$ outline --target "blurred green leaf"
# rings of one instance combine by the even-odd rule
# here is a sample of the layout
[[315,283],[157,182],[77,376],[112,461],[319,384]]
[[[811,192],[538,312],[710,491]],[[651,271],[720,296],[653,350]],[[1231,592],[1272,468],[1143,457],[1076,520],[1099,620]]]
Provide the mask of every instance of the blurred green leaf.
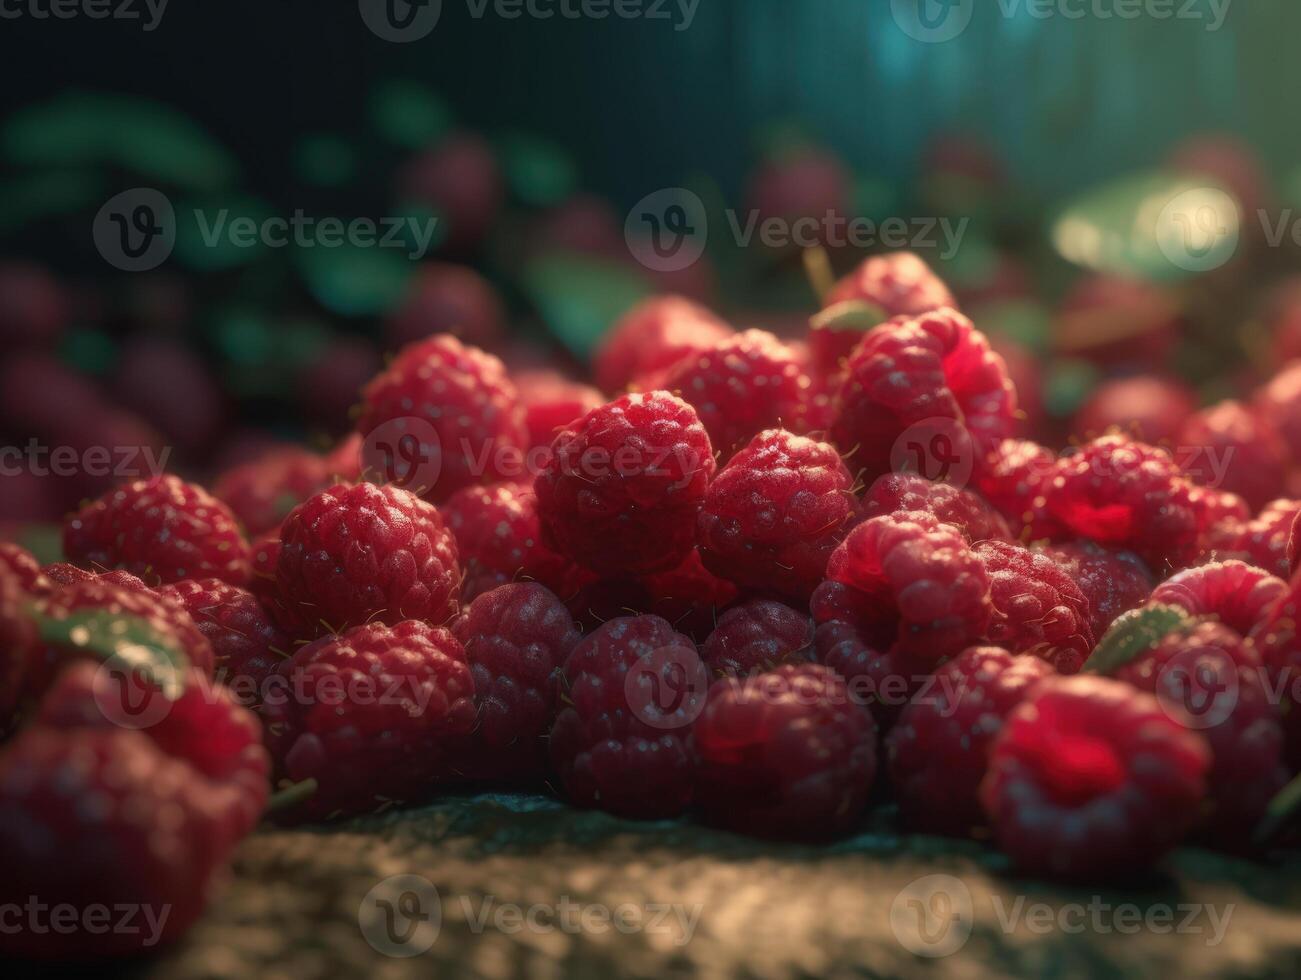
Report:
[[517,198],[530,206],[543,207],[558,203],[574,192],[578,178],[575,164],[564,148],[552,141],[532,135],[517,132],[508,134],[500,140],[500,157],[510,189]]
[[[83,212],[99,205],[106,196],[105,182],[100,175],[88,171],[56,169],[17,177],[0,184],[0,236],[9,233],[32,221],[54,216]],[[89,220],[86,231],[89,237]]]
[[551,332],[574,354],[585,357],[608,328],[618,317],[650,291],[647,282],[625,265],[586,256],[556,254],[531,261],[524,270],[523,287]]
[[[192,269],[201,270],[227,269],[251,262],[268,248],[261,235],[262,223],[274,216],[270,204],[242,194],[233,193],[207,196],[180,202],[176,206],[177,234],[175,251],[179,260]],[[293,229],[278,229],[274,233],[279,237],[288,236],[292,248]],[[247,225],[250,220],[255,224],[253,230]]]
[[294,258],[298,269],[313,296],[330,311],[343,316],[366,316],[383,314],[399,301],[416,266],[407,256],[405,251],[398,249],[344,245],[337,248],[316,247],[296,250]]
[[341,137],[329,134],[308,135],[300,140],[294,151],[294,170],[298,177],[306,183],[323,187],[335,187],[344,184],[357,172],[356,151]]
[[1186,611],[1176,606],[1156,604],[1127,612],[1118,617],[1102,638],[1082,668],[1083,672],[1109,674],[1131,662],[1142,653],[1158,643],[1168,634],[1191,624],[1192,620]]
[[1045,406],[1049,414],[1056,418],[1063,418],[1073,414],[1088,396],[1097,382],[1099,375],[1097,367],[1086,361],[1071,359],[1059,359],[1052,362],[1047,372],[1045,388]]
[[37,167],[115,165],[156,181],[194,190],[210,190],[229,184],[238,173],[234,158],[188,117],[167,106],[144,99],[104,93],[72,92],[19,109],[0,128],[0,147],[10,165]]
[[81,373],[101,377],[111,369],[116,359],[117,351],[114,342],[101,331],[92,329],[74,329],[66,334],[61,345],[61,354],[64,361]]
[[375,87],[370,96],[370,112],[372,121],[381,134],[392,143],[409,148],[421,148],[432,144],[445,135],[451,124],[451,114],[446,105],[436,94],[425,86],[415,82],[394,79],[381,83]]

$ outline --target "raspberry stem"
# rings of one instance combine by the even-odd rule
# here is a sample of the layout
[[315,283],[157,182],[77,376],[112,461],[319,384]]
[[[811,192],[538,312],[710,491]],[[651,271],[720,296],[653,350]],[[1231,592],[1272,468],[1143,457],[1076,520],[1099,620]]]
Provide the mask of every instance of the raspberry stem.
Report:
[[271,814],[289,809],[314,795],[318,788],[318,781],[314,777],[287,786],[272,794],[268,801],[265,812]]

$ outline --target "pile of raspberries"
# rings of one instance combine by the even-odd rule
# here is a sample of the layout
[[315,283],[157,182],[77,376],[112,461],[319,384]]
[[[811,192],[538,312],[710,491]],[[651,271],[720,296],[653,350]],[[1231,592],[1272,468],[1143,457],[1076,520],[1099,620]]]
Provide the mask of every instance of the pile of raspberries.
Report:
[[[66,518],[63,563],[44,567],[15,545],[0,551],[0,840],[7,842],[0,900],[168,906],[164,940],[181,935],[200,913],[238,841],[262,819],[325,822],[480,786],[550,789],[575,805],[635,819],[691,817],[741,833],[809,842],[854,833],[869,806],[896,805],[903,829],[991,840],[1019,871],[1067,879],[1131,876],[1186,839],[1238,853],[1255,847],[1270,804],[1301,765],[1297,555],[1299,499],[1246,500],[1181,468],[1171,451],[1112,430],[1063,452],[1031,441],[1004,363],[919,258],[905,254],[872,258],[836,286],[803,342],[733,327],[681,297],[653,297],[623,317],[595,352],[591,386],[536,368],[515,378],[498,358],[441,334],[410,344],[361,391],[357,430],[328,455],[284,449],[222,474],[209,490],[169,474],[120,486]],[[1301,469],[1301,365],[1285,368],[1252,402],[1188,411],[1185,436],[1280,476]],[[0,936],[0,948],[29,956],[130,952],[138,937],[84,931],[73,937],[25,930]]]

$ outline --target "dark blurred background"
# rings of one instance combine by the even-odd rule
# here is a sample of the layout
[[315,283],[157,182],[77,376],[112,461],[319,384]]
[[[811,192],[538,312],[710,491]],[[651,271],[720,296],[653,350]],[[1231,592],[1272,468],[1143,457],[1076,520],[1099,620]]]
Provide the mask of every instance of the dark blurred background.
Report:
[[[428,330],[449,329],[502,355],[513,369],[542,366],[579,377],[599,334],[640,295],[681,291],[737,322],[797,338],[819,304],[805,248],[742,245],[728,236],[726,215],[803,215],[955,222],[960,238],[916,245],[1003,353],[1046,442],[1075,436],[1084,401],[1105,380],[1156,376],[1200,404],[1246,392],[1301,347],[1292,276],[1300,250],[1289,234],[1269,241],[1267,222],[1289,230],[1301,192],[1301,136],[1288,111],[1301,9],[1289,0],[1152,0],[1061,0],[1049,8],[1024,0],[709,0],[636,3],[637,17],[564,16],[579,0],[540,2],[545,19],[518,7],[443,0],[435,28],[411,43],[390,43],[366,25],[367,0],[175,3],[105,7],[137,18],[48,17],[49,0],[9,0],[0,23],[0,343],[0,430],[6,443],[156,443],[174,448],[174,467],[207,478],[279,441],[325,449],[347,432],[357,389],[394,347]],[[414,262],[404,249],[208,247],[181,221],[174,251],[153,271],[124,273],[105,260],[91,236],[97,213],[117,193],[144,186],[164,193],[182,217],[198,207],[210,215],[439,218],[433,253]],[[709,216],[710,242],[701,260],[671,272],[646,268],[643,241],[624,233],[631,207],[651,193],[679,186],[698,196]],[[1196,205],[1192,218],[1212,220],[1211,241],[1189,263],[1151,246],[1153,228],[1189,190],[1229,195],[1237,214]],[[60,487],[10,477],[0,482],[0,511],[10,521],[48,520],[100,485],[75,478]],[[826,245],[814,258],[841,274],[875,249]],[[928,37],[924,16],[944,21]]]

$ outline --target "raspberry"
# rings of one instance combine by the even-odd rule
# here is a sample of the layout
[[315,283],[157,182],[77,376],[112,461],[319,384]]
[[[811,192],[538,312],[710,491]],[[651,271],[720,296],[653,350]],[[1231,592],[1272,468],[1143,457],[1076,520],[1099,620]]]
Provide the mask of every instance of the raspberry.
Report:
[[919,830],[965,837],[985,824],[978,790],[986,772],[990,748],[1009,713],[1019,705],[1038,682],[1054,674],[1050,665],[1033,657],[1015,656],[997,647],[972,647],[936,671],[933,682],[904,708],[886,743],[889,770],[905,823]]
[[351,486],[339,484],[316,495],[292,511],[281,528],[281,547],[276,568],[278,590],[289,612],[304,623],[328,624],[336,633],[375,619],[391,625],[414,617],[441,624],[456,614],[461,575],[453,536],[434,507],[404,489],[363,483]]
[[1153,445],[1172,443],[1197,406],[1196,394],[1186,385],[1174,380],[1149,375],[1107,381],[1097,387],[1076,413],[1071,431],[1083,440],[1095,439],[1114,429],[1135,440]]
[[521,371],[516,377],[516,382],[525,411],[525,420],[529,435],[529,448],[549,447],[558,432],[570,423],[603,404],[606,399],[596,388],[566,378],[554,370]]
[[766,331],[752,329],[727,337],[702,350],[679,360],[667,373],[662,387],[674,391],[695,408],[716,450],[725,460],[761,431],[778,425],[793,429],[800,427],[810,386],[795,352]]
[[1208,534],[1207,543],[1220,559],[1237,558],[1282,578],[1289,577],[1292,569],[1288,556],[1288,544],[1293,524],[1301,512],[1301,500],[1281,499],[1270,502],[1254,519],[1244,522],[1222,521]]
[[1093,635],[1100,639],[1118,616],[1144,603],[1152,592],[1154,583],[1151,573],[1138,557],[1129,552],[1109,550],[1087,541],[1047,547],[1044,553],[1060,565],[1074,581],[1088,602]]
[[[888,730],[896,721],[902,709],[927,681],[933,668],[931,664],[901,652],[897,647],[883,651],[870,644],[863,629],[845,620],[818,618],[819,609],[815,607],[815,619],[819,622],[815,634],[816,660],[844,677],[856,700],[869,708],[883,731]],[[845,589],[838,583],[827,583],[828,587]],[[815,593],[814,602],[818,603],[819,595]]]
[[1100,438],[1058,461],[1052,488],[1047,497],[1049,512],[1077,535],[1135,551],[1157,572],[1184,565],[1196,553],[1200,519],[1191,495],[1192,485],[1180,474],[1166,451],[1114,435]]
[[473,740],[478,755],[472,768],[476,776],[511,774],[536,776],[544,770],[546,755],[544,741],[554,719],[559,671],[582,636],[565,606],[546,587],[533,583],[515,583],[501,586],[476,598],[452,630],[463,645],[473,679],[478,714]]
[[361,482],[363,463],[361,456],[363,441],[360,433],[354,432],[344,438],[324,457],[326,469],[332,483],[345,482]]
[[619,392],[635,382],[646,389],[685,356],[707,348],[732,334],[731,328],[706,309],[683,297],[668,295],[647,299],[623,315],[604,337],[593,358],[593,370],[597,386],[607,393]]
[[[629,817],[650,819],[677,816],[691,803],[694,766],[687,743],[694,701],[675,696],[668,713],[663,713],[661,695],[666,692],[681,696],[683,661],[695,655],[695,645],[659,616],[614,618],[584,638],[572,651],[563,669],[564,703],[550,734],[551,757],[571,803]],[[630,670],[657,651],[670,651],[663,664],[649,659],[632,683],[627,679]],[[629,702],[632,694],[649,693],[649,709],[662,709],[653,715],[646,706]]]
[[259,704],[268,677],[275,672],[279,664],[292,650],[291,640],[272,621],[267,611],[253,593],[214,579],[188,581],[159,588],[159,594],[174,599],[184,607],[214,650],[217,676],[230,686],[245,705]]
[[456,132],[442,137],[434,146],[419,151],[403,168],[398,177],[399,199],[413,202],[439,217],[446,227],[447,236],[440,247],[456,254],[465,254],[481,244],[491,231],[505,196],[504,180],[492,144],[477,134]]
[[1286,741],[1285,749],[1289,766],[1294,771],[1301,770],[1301,683],[1301,633],[1297,630],[1301,619],[1301,577],[1294,577],[1288,585],[1288,590],[1268,610],[1249,636],[1263,663],[1269,688],[1279,700]]
[[985,636],[989,641],[1016,654],[1029,654],[1048,661],[1062,674],[1077,673],[1096,643],[1088,600],[1069,574],[1049,557],[1008,542],[987,541],[976,545],[972,551],[984,565],[990,584],[990,598],[995,611]]
[[248,588],[270,610],[274,611],[283,606],[279,598],[278,585],[276,579],[276,567],[278,563],[280,544],[279,529],[254,540],[250,546],[251,575]]
[[986,636],[993,611],[989,598],[990,580],[980,559],[973,553],[959,531],[924,512],[903,512],[870,519],[856,527],[829,558],[827,578],[849,587],[846,598],[859,622],[884,649],[897,645],[902,654],[933,664],[966,648]]
[[[824,310],[846,302],[865,303],[879,310],[882,319],[904,316],[918,316],[943,307],[957,307],[948,288],[920,257],[910,251],[870,257],[837,283],[824,299]],[[809,335],[809,344],[817,365],[824,374],[837,372],[863,336],[863,331],[824,324],[812,326]]]
[[0,564],[0,738],[8,733],[17,717],[32,658],[36,647],[37,634],[33,622],[27,613],[26,606],[30,599],[21,579],[4,566]]
[[972,543],[989,539],[1006,541],[1012,538],[1007,522],[979,495],[944,483],[932,482],[917,474],[907,473],[893,473],[881,476],[872,485],[863,499],[862,513],[865,518],[903,511],[926,511],[942,522],[956,526]]
[[1289,460],[1301,460],[1301,362],[1295,361],[1286,366],[1256,392],[1254,407],[1266,424],[1278,434],[1286,449]]
[[[206,676],[211,676],[214,669],[214,651],[209,641],[180,602],[173,598],[151,590],[128,588],[99,578],[64,587],[48,597],[40,607],[40,615],[54,621],[65,621],[97,612],[102,613],[99,619],[109,623],[125,618],[140,620],[159,639],[183,653],[189,664]],[[80,659],[84,652],[77,643],[63,645],[54,643],[41,644],[37,658],[33,663],[29,679],[29,691],[37,696],[43,693],[63,666],[71,660]]]
[[787,664],[745,679],[724,678],[711,687],[708,703],[693,729],[692,741],[697,761],[696,798],[706,822],[764,837],[818,840],[851,830],[861,815],[876,772],[876,731],[872,717],[849,699],[844,679],[823,665]]
[[1172,350],[1182,334],[1181,304],[1169,289],[1137,279],[1107,274],[1079,278],[1063,300],[1051,331],[1060,349],[1102,366],[1142,367],[1148,368],[1169,363]]
[[1047,502],[1057,463],[1056,455],[1045,447],[1027,440],[1006,439],[1001,441],[985,456],[981,466],[976,468],[976,488],[1009,522],[1013,534],[1018,540],[1033,541],[1056,539],[1066,535],[1065,529],[1048,513]]
[[693,408],[666,392],[626,395],[581,417],[555,439],[552,457],[535,482],[545,540],[551,548],[600,573],[641,575],[673,568],[682,562],[694,547],[696,518],[715,467],[710,441]]
[[201,914],[216,872],[204,787],[187,763],[167,756],[143,733],[118,729],[86,732],[39,728],[23,732],[0,756],[0,835],[6,842],[6,873],[0,881],[0,904],[20,909],[35,895],[47,906],[135,908],[137,929],[6,929],[0,933],[0,948],[6,955],[68,960],[135,953],[180,937]]
[[706,567],[737,585],[782,596],[803,604],[824,577],[828,558],[848,530],[856,510],[852,477],[833,446],[778,429],[760,433],[723,468],[708,490],[699,518],[699,542]]
[[45,567],[42,572],[49,586],[44,592],[48,595],[59,588],[90,581],[97,581],[135,591],[151,591],[149,586],[136,576],[121,570],[98,573],[90,572],[71,564],[60,562]]
[[1260,417],[1237,401],[1226,401],[1192,415],[1184,424],[1178,436],[1178,445],[1184,451],[1192,454],[1184,464],[1185,472],[1198,483],[1233,493],[1242,497],[1253,510],[1264,507],[1285,483],[1287,464],[1286,451],[1277,435]]
[[700,551],[693,549],[678,567],[644,576],[637,582],[637,589],[647,597],[640,610],[668,620],[675,629],[688,635],[698,642],[703,642],[716,627],[720,611],[734,602],[741,593],[733,583],[715,575],[704,565]]
[[1154,697],[1118,681],[1084,675],[1046,680],[1008,716],[991,752],[988,771],[981,788],[981,800],[999,846],[1022,872],[1075,879],[1131,876],[1159,859],[1191,827],[1204,796],[1211,755],[1204,740],[1169,717]]
[[52,584],[47,580],[37,559],[26,549],[19,545],[0,541],[0,569],[14,576],[22,590],[31,595],[42,594],[48,591]]
[[1301,556],[1301,511],[1293,521],[1288,537],[1286,552],[1289,570],[1297,569],[1298,556]]
[[1168,634],[1149,649],[1115,672],[1115,677],[1157,697],[1164,711],[1207,739],[1213,758],[1208,778],[1208,812],[1203,819],[1218,841],[1230,847],[1249,839],[1272,798],[1287,780],[1281,757],[1283,735],[1277,712],[1267,693],[1259,653],[1230,628],[1217,622],[1203,622]]
[[572,576],[572,563],[543,544],[536,497],[531,484],[502,483],[484,487],[466,487],[454,494],[441,509],[448,527],[455,536],[461,563],[465,571],[463,597],[467,601],[502,584],[522,579],[538,581],[553,590],[563,589]]
[[425,465],[401,474],[410,480],[422,479],[427,468],[433,485],[415,487],[429,500],[440,502],[465,485],[502,480],[512,474],[506,471],[518,466],[529,441],[518,394],[500,359],[443,334],[403,347],[386,370],[375,377],[362,391],[363,407],[357,430],[367,438],[383,426],[392,425],[399,432],[407,432],[407,419],[418,419],[432,429],[436,444],[427,446],[422,435],[420,449]]
[[285,691],[264,701],[262,715],[278,776],[296,783],[315,778],[317,790],[293,810],[293,815],[312,819],[368,811],[423,796],[457,764],[449,750],[456,736],[468,735],[475,723],[474,686],[463,648],[448,630],[411,619],[392,626],[374,622],[307,644],[277,670]]
[[771,670],[788,661],[802,661],[810,659],[814,636],[814,623],[808,615],[776,601],[761,599],[750,599],[732,606],[719,617],[716,627],[702,647],[701,654],[707,666],[717,675],[747,676],[757,671]]
[[856,460],[871,479],[892,469],[891,454],[897,440],[913,425],[945,420],[972,442],[954,449],[960,456],[969,454],[973,462],[1012,433],[1016,425],[1016,399],[1001,359],[991,351],[987,340],[964,316],[948,308],[914,318],[898,317],[870,330],[846,362],[846,379],[837,397],[838,413],[831,431],[833,441]]
[[229,508],[200,487],[166,475],[121,486],[84,507],[64,523],[63,550],[68,559],[84,566],[104,569],[121,568],[150,582],[170,583],[188,578],[216,577],[240,586],[249,579],[248,547]]
[[294,447],[286,447],[230,469],[218,477],[213,487],[213,495],[227,505],[239,520],[248,535],[256,536],[278,528],[291,509],[330,483],[324,459],[316,454]]
[[1247,636],[1264,618],[1267,612],[1287,591],[1287,583],[1263,570],[1236,560],[1230,560],[1191,568],[1178,573],[1156,587],[1149,599],[1150,603],[1176,606],[1185,610],[1193,617],[1212,615],[1242,636]]
[[471,268],[450,263],[432,262],[423,265],[412,281],[406,295],[386,324],[386,336],[391,347],[400,347],[443,333],[454,335],[464,343],[487,347],[495,345],[505,333],[506,314],[493,287]]
[[205,782],[204,804],[209,823],[208,838],[222,855],[259,822],[268,799],[270,762],[262,742],[262,728],[255,715],[239,704],[228,689],[212,683],[199,672],[190,670],[184,691],[166,705],[166,710],[154,719],[152,700],[165,698],[161,690],[140,676],[103,672],[91,663],[79,663],[66,670],[47,694],[33,723],[35,727],[77,730],[114,730],[120,722],[105,715],[104,705],[135,704],[136,720],[149,722],[140,729],[169,756],[186,762]]

